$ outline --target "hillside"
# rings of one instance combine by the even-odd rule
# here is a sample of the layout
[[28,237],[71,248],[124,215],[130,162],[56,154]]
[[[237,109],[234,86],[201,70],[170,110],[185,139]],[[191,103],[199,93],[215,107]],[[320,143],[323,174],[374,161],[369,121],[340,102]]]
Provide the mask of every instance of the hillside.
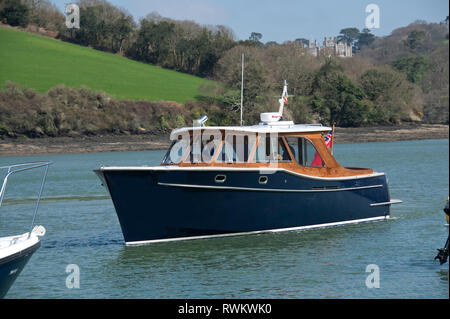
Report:
[[393,30],[391,35],[377,39],[369,46],[364,48],[356,55],[359,58],[376,65],[390,65],[399,71],[405,74],[408,80],[416,85],[421,89],[420,96],[423,101],[423,114],[422,123],[448,123],[449,117],[449,62],[448,23],[427,23],[418,21],[407,26]]
[[206,80],[193,76],[134,61],[126,58],[61,41],[0,26],[0,89],[5,88],[5,81],[11,81],[32,88],[42,93],[57,85],[63,84],[69,87],[77,87],[86,86],[92,89],[103,91],[119,99],[142,100],[156,101],[160,100],[173,101],[183,103],[195,97],[199,85],[206,82]]
[[368,46],[364,46],[361,51],[357,55],[361,58],[366,59],[378,65],[390,63],[401,58],[417,56],[425,56],[442,47],[448,46],[448,24],[428,23],[421,21],[417,21],[407,26],[394,29],[390,35],[383,37],[376,37],[372,44]]

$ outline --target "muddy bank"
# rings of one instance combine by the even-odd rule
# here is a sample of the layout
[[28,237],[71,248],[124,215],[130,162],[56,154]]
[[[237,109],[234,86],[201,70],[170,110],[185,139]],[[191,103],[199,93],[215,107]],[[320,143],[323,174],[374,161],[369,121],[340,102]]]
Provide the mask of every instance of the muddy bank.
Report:
[[24,138],[24,137],[0,139],[0,156],[20,156],[27,155],[50,154],[88,153],[103,152],[135,151],[167,149],[169,145],[169,135],[155,135],[143,134],[141,135],[114,135],[96,136],[74,137],[38,138]]
[[[46,154],[80,153],[101,152],[135,151],[168,149],[169,144],[169,134],[143,134],[139,135],[116,135],[73,137],[39,138],[26,138],[24,137],[0,139],[0,156],[16,156]],[[336,128],[335,133],[335,144],[346,143],[373,142],[389,141],[412,140],[435,139],[449,139],[449,125],[404,125],[402,126],[390,126],[358,128]]]
[[372,142],[392,141],[413,140],[436,139],[449,139],[449,125],[429,124],[424,124],[421,125],[384,126],[361,128],[336,128],[335,133],[335,143],[349,143]]

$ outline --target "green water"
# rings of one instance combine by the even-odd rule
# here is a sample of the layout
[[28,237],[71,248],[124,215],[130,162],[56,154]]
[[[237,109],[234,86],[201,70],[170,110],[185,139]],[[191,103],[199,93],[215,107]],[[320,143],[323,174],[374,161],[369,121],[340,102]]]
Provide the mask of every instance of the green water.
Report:
[[[125,247],[119,224],[111,200],[92,170],[102,165],[158,165],[163,155],[163,151],[82,154],[15,157],[0,157],[0,165],[21,162],[49,160],[55,162],[50,168],[36,224],[45,225],[47,233],[42,239],[42,246],[33,256],[8,293],[7,298],[449,298],[448,263],[441,266],[433,260],[438,248],[442,248],[449,233],[442,210],[449,191],[449,140],[444,140],[413,141],[335,145],[335,156],[343,166],[370,167],[387,174],[392,198],[404,200],[402,204],[392,205],[391,220],[323,229],[165,243],[136,247]],[[4,205],[0,209],[0,236],[22,233],[28,230],[40,181],[38,171],[10,179]],[[80,287],[71,289],[66,286],[68,264],[77,264],[80,271]],[[380,288],[368,288],[365,283],[368,275],[366,268],[370,263],[379,266]]]

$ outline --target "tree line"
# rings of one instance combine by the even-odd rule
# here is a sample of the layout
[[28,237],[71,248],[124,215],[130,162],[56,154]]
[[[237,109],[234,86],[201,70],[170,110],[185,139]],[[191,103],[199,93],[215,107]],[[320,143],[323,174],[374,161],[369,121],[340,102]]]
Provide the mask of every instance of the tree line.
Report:
[[[77,2],[80,9],[80,29],[69,29],[64,25],[65,17],[47,0],[0,0],[0,19],[12,25],[25,26],[29,23],[58,32],[58,37],[63,40],[122,55],[129,58],[175,70],[217,80],[219,84],[200,88],[196,107],[189,106],[198,112],[208,104],[217,106],[210,120],[218,124],[230,124],[238,118],[235,113],[240,97],[241,53],[246,56],[244,91],[244,102],[248,124],[259,120],[259,112],[278,108],[274,95],[279,94],[284,79],[288,81],[290,94],[294,95],[284,117],[293,119],[297,122],[322,122],[328,124],[335,122],[342,126],[357,126],[373,124],[399,123],[403,121],[419,121],[423,118],[448,123],[448,21],[444,46],[440,43],[445,35],[434,27],[407,27],[405,32],[394,30],[390,37],[378,39],[367,29],[343,28],[338,36],[338,41],[344,41],[351,45],[356,56],[350,59],[341,59],[333,56],[316,58],[308,55],[309,40],[302,38],[280,44],[272,41],[264,44],[262,33],[252,32],[247,40],[236,41],[232,30],[224,26],[202,26],[192,21],[181,21],[165,18],[154,12],[149,14],[136,23],[131,15],[125,9],[116,7],[103,0],[81,0]],[[447,104],[447,112],[442,116],[435,117],[429,116],[435,108],[445,109]],[[439,98],[432,94],[435,87],[439,87]]]
[[154,12],[143,18],[136,24],[132,16],[123,9],[111,5],[105,1],[97,0],[80,0],[78,4],[80,8],[80,29],[60,29],[60,37],[64,40],[106,51],[117,53],[132,59],[161,66],[167,68],[204,77],[212,74],[212,69],[224,51],[232,47],[234,43],[232,31],[223,26],[201,26],[191,21],[178,21],[165,18]]
[[357,58],[345,59],[334,57],[325,57],[317,58],[308,54],[307,49],[295,42],[264,48],[237,46],[227,52],[219,62],[214,76],[234,90],[229,92],[221,92],[219,88],[211,88],[211,94],[217,102],[232,109],[239,99],[241,81],[240,76],[241,67],[239,58],[244,53],[246,62],[245,67],[244,91],[245,119],[248,124],[258,122],[260,113],[269,110],[277,111],[278,106],[276,97],[281,95],[283,80],[288,80],[289,105],[285,108],[283,117],[299,123],[320,122],[326,124],[335,123],[339,126],[361,126],[377,124],[396,124],[406,121],[419,121],[422,116],[422,99],[419,88],[409,81],[403,73],[388,65],[376,66]]
[[430,123],[448,123],[449,115],[449,48],[448,41],[449,37],[448,20],[448,15],[444,20],[438,23],[429,23],[419,20],[415,21],[407,26],[393,30],[390,36],[376,38],[370,47],[363,47],[357,56],[361,59],[378,66],[389,65],[406,76],[407,80],[416,86],[423,104],[423,121]]

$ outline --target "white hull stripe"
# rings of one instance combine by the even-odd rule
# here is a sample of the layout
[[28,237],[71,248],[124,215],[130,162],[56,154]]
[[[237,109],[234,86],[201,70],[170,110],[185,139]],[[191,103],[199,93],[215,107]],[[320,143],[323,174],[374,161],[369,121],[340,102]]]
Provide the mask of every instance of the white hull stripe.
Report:
[[359,219],[340,222],[327,223],[314,225],[285,228],[265,230],[258,231],[242,232],[230,233],[213,235],[195,236],[174,238],[160,239],[142,241],[138,241],[126,242],[126,246],[136,246],[149,244],[153,243],[157,243],[188,240],[201,239],[215,238],[235,236],[255,234],[268,233],[272,233],[290,231],[306,230],[309,229],[320,228],[350,224],[383,220],[391,218],[388,214],[387,216],[382,216],[363,219]]
[[393,199],[388,202],[386,202],[376,203],[370,204],[370,206],[379,206],[395,204],[401,203],[404,201],[396,199]]
[[229,190],[252,191],[275,192],[331,192],[342,191],[357,190],[384,187],[381,184],[377,185],[364,186],[358,187],[344,188],[316,189],[306,190],[284,189],[255,188],[243,187],[219,186],[201,185],[185,184],[163,183],[159,182],[158,185],[176,187],[190,188],[213,189]]

